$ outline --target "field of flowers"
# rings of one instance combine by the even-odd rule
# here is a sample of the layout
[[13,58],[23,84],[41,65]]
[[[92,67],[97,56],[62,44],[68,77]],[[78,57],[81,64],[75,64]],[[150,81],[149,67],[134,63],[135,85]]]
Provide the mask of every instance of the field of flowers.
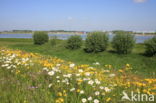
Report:
[[[77,65],[71,62],[65,61],[58,58],[57,57],[45,56],[35,53],[29,53],[24,51],[18,50],[14,50],[6,48],[0,48],[0,103],[129,103],[133,102],[122,97],[124,93],[131,94],[132,90],[135,93],[142,93],[150,95],[156,95],[156,78],[144,78],[133,74],[131,71],[133,69],[130,64],[123,64],[123,68],[118,69],[118,71],[114,69],[112,65],[104,65],[102,69],[98,62],[94,63],[94,67],[85,64],[83,65]],[[147,103],[147,101],[144,102]]]

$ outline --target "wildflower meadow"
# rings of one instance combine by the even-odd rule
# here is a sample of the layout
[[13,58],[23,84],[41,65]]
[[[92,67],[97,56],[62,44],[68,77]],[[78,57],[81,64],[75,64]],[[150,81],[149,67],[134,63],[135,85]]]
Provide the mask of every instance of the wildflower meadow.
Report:
[[[154,100],[155,100],[154,96],[156,95],[156,78],[144,78],[134,74],[130,71],[134,68],[129,64],[123,64],[123,68],[117,69],[119,70],[114,69],[113,65],[109,65],[98,66],[102,64],[97,62],[93,63],[94,67],[86,64],[78,65],[72,62],[63,60],[56,57],[47,56],[35,53],[32,53],[19,50],[15,50],[1,47],[0,50],[0,102],[3,103],[131,103],[133,99],[133,101],[146,103],[151,102],[155,103]],[[131,98],[128,99],[124,96],[131,95],[131,93],[148,94],[144,97],[141,95],[136,95],[135,98]]]

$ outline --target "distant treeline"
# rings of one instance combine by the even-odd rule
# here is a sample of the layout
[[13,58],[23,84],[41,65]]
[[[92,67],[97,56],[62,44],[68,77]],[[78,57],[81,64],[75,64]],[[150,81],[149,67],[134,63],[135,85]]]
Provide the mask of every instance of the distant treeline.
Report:
[[11,31],[4,31],[0,32],[0,34],[7,34],[12,33],[10,34],[14,33],[12,34],[19,33],[33,33],[33,31],[31,30],[13,30]]
[[122,32],[133,34],[133,31],[129,31],[119,30],[115,30],[111,32],[114,34],[116,34]]
[[12,30],[12,32],[34,32],[31,30]]
[[156,35],[156,32],[155,32],[151,33],[153,32],[149,33],[144,33],[138,32],[134,32],[134,34],[143,35]]
[[[4,32],[28,32],[41,31],[39,30],[13,30],[9,31],[1,31]],[[82,31],[73,31],[61,30],[44,30],[42,31],[53,32],[84,32]]]
[[[81,34],[90,33],[86,31],[76,31],[62,30],[48,30],[45,32],[48,32],[50,34],[62,34],[60,33],[69,34]],[[147,33],[143,32],[138,32],[130,31],[118,30],[114,30],[112,31],[105,31],[108,32],[112,32],[114,34],[122,32],[125,32],[130,34],[139,35],[156,35],[156,32],[145,32]],[[24,33],[28,34],[26,33],[31,34],[37,30],[12,30],[10,31],[4,31],[0,32],[0,34],[10,34],[8,33],[12,34],[19,33],[23,33],[24,35]]]
[[[59,30],[48,30],[44,32],[53,33],[57,33],[55,34],[59,33],[63,33],[74,34],[84,34],[84,31],[73,31]],[[0,32],[1,34],[4,33],[4,34],[7,33],[5,34],[14,33],[12,34],[19,33],[32,33],[38,30],[12,30],[10,31],[4,31]]]

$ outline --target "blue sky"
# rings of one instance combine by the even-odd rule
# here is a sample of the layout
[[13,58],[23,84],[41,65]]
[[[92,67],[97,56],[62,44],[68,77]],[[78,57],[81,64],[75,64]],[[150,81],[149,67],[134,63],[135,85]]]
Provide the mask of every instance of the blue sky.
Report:
[[0,30],[26,29],[37,30],[63,30],[84,30],[88,31],[99,30],[120,30],[147,31],[156,31],[156,0],[0,0]]

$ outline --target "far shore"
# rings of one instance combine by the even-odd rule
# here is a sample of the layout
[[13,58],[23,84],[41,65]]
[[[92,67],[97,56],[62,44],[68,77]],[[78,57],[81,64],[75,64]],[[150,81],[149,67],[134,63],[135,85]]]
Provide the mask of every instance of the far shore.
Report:
[[[73,34],[78,35],[83,35],[87,33],[81,32],[48,32],[48,34],[57,34],[55,35],[60,34],[75,35]],[[0,34],[33,34],[33,32],[0,32]],[[142,36],[155,36],[156,34],[151,34],[149,33],[145,34],[147,33],[142,34],[140,33],[136,33],[133,35]]]
[[[79,35],[83,35],[85,33],[77,32],[48,32],[48,34],[66,34],[73,35],[74,34]],[[28,32],[30,33],[26,32],[0,32],[0,34],[33,34],[33,32]]]

